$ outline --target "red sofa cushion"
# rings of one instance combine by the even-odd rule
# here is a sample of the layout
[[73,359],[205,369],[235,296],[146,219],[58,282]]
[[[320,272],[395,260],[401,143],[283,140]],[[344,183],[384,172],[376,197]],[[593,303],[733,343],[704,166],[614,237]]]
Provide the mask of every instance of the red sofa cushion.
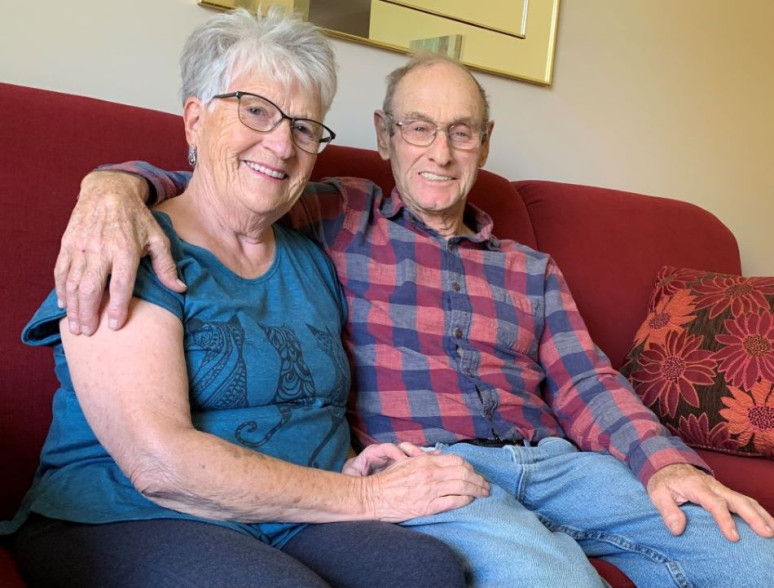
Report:
[[4,588],[24,588],[26,585],[22,578],[14,561],[10,554],[6,549],[0,548],[0,585]]

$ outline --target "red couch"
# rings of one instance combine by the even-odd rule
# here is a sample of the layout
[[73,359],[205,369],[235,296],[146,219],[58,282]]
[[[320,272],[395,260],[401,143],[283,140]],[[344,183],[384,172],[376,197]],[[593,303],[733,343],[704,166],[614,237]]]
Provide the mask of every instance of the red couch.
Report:
[[[2,206],[0,305],[0,346],[3,364],[0,381],[0,518],[11,518],[30,482],[50,419],[50,399],[56,387],[51,354],[47,349],[27,348],[20,343],[20,331],[53,284],[52,271],[58,245],[82,177],[100,163],[145,159],[167,169],[187,169],[186,148],[180,116],[86,98],[0,83],[0,102],[3,112],[0,127],[0,197]],[[616,366],[621,365],[644,316],[656,271],[664,264],[735,273],[741,272],[737,243],[726,227],[710,214],[688,203],[603,189],[541,181],[513,182],[483,170],[470,198],[493,215],[497,236],[514,239],[553,255],[564,272],[592,335]],[[774,461],[701,452],[723,483],[753,496],[774,513],[774,488],[765,481],[774,479]],[[388,190],[393,186],[389,167],[372,151],[333,145],[318,158],[315,176],[344,175],[369,177]],[[0,586],[24,586],[7,550],[0,547]],[[633,586],[626,577],[609,564],[594,562],[614,587]]]

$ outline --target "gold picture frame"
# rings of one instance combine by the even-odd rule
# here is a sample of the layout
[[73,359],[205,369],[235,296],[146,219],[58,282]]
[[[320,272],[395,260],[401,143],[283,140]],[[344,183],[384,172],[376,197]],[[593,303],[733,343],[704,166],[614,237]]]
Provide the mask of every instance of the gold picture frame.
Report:
[[252,10],[271,4],[282,4],[322,27],[329,36],[403,53],[411,53],[415,48],[438,50],[457,57],[471,69],[545,86],[551,86],[557,33],[560,0],[481,0],[475,3],[467,0],[323,0],[198,0],[201,6],[220,9],[246,8]]

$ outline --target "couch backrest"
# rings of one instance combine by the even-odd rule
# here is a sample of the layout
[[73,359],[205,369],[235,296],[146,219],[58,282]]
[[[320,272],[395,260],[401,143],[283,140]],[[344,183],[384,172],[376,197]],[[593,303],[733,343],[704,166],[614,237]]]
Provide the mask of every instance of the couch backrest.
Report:
[[0,237],[0,346],[2,361],[0,381],[0,471],[4,481],[0,485],[0,517],[11,516],[30,481],[50,418],[50,398],[56,387],[51,352],[47,349],[35,349],[22,345],[19,336],[22,328],[53,285],[53,267],[62,233],[78,192],[80,179],[98,164],[144,158],[175,170],[186,164],[186,147],[180,117],[81,97],[0,83],[0,104],[2,108],[0,131],[0,207],[2,214]]
[[514,182],[526,204],[537,241],[537,248],[552,255],[563,272],[593,339],[607,354],[616,368],[621,366],[632,344],[634,335],[647,314],[647,304],[654,285],[656,274],[663,264],[737,274],[741,272],[741,264],[736,240],[728,228],[710,213],[690,203],[614,190],[544,181]]

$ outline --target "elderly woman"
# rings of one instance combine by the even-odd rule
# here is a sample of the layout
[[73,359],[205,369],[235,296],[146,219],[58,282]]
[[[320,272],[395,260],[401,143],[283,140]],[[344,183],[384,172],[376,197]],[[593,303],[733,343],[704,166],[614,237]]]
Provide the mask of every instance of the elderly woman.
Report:
[[91,338],[70,335],[52,292],[22,334],[29,344],[53,346],[61,385],[54,399],[54,418],[35,480],[15,520],[2,529],[13,534],[16,560],[31,585],[104,586],[462,586],[463,572],[449,549],[432,538],[389,524],[463,505],[487,493],[487,483],[459,458],[425,453],[412,445],[375,445],[346,462],[350,435],[344,416],[350,378],[339,334],[346,317],[345,303],[331,263],[311,240],[274,224],[299,198],[319,152],[335,135],[322,122],[337,85],[332,52],[317,28],[274,10],[261,19],[240,10],[211,20],[189,37],[182,56],[184,119],[193,176],[186,193],[157,207],[154,214],[165,230],[188,289],[183,295],[161,286],[148,262],[139,271],[129,324],[119,332],[101,327]]

